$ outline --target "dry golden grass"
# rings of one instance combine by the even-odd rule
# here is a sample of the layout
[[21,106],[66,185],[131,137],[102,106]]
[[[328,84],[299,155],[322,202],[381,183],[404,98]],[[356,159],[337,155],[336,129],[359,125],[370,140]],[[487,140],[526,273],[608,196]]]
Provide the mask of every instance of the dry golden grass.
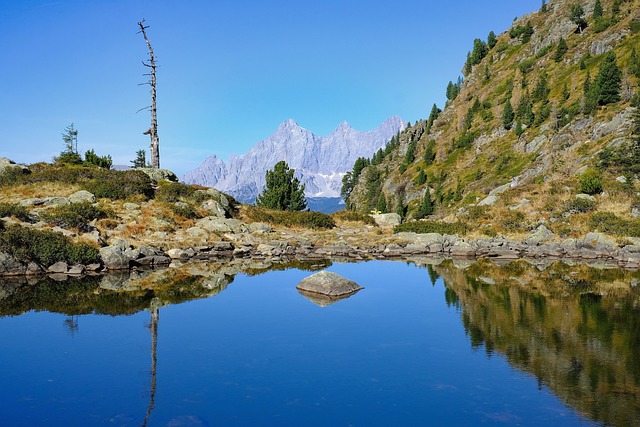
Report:
[[0,194],[0,201],[6,201],[11,200],[32,198],[57,197],[67,197],[82,188],[79,186],[56,182],[39,182],[41,183],[26,184],[8,187],[3,188]]

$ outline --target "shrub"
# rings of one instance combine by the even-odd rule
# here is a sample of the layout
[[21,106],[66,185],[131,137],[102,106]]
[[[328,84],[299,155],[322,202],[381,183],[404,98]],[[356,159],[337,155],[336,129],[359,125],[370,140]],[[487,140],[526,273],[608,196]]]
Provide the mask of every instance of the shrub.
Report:
[[284,211],[268,210],[257,207],[248,207],[247,211],[247,215],[251,221],[258,222],[263,222],[290,227],[301,227],[315,229],[330,229],[335,227],[335,222],[332,217],[326,214],[318,212],[300,211]]
[[87,264],[99,261],[99,251],[94,247],[84,243],[74,244],[66,237],[60,233],[21,227],[13,224],[0,231],[0,251],[6,252],[18,259],[33,261],[44,266],[48,266],[60,261],[65,261],[71,264]]
[[182,202],[172,203],[168,204],[169,209],[175,214],[182,217],[186,219],[197,219],[202,217],[190,204]]
[[602,181],[600,173],[596,170],[591,169],[583,173],[579,179],[580,187],[580,192],[591,195],[598,194],[602,192]]
[[83,231],[88,231],[89,227],[88,223],[94,220],[106,218],[108,214],[103,210],[94,206],[89,202],[82,202],[63,206],[59,206],[45,211],[40,214],[41,219],[48,223],[56,225],[66,229],[73,228]]
[[590,227],[602,232],[621,236],[640,237],[640,220],[626,220],[615,215],[615,214],[608,212],[597,212],[592,215],[590,219]]
[[584,213],[589,212],[595,210],[596,206],[597,206],[596,202],[585,198],[575,198],[575,199],[568,201],[565,207],[565,210],[570,213]]
[[116,171],[108,171],[102,170],[100,176],[84,185],[85,189],[91,192],[98,198],[123,199],[135,195],[142,195],[148,198],[152,198],[154,194],[151,180],[145,173],[138,170],[130,170],[122,172]]
[[409,222],[395,226],[393,231],[394,233],[405,232],[413,232],[422,234],[426,233],[453,234],[466,234],[466,228],[465,224],[459,222],[455,223],[448,223],[433,221],[415,221],[413,222]]
[[16,203],[0,203],[0,218],[5,217],[15,217],[23,221],[29,221],[29,214],[26,208]]
[[525,216],[523,212],[509,210],[501,216],[500,214],[500,219],[498,221],[499,225],[504,229],[511,232],[524,230],[525,224]]
[[342,210],[344,211],[339,211],[332,214],[330,216],[339,220],[345,221],[358,222],[362,222],[366,224],[373,225],[377,225],[374,219],[369,215],[358,213],[357,212]]
[[182,183],[178,183],[166,181],[159,181],[158,184],[159,188],[157,190],[155,194],[155,199],[161,201],[172,202],[176,202],[182,199],[193,197],[196,190],[196,188]]
[[6,167],[0,174],[0,187],[10,187],[8,186],[18,185],[21,181],[22,176],[25,174],[21,168],[11,167]]

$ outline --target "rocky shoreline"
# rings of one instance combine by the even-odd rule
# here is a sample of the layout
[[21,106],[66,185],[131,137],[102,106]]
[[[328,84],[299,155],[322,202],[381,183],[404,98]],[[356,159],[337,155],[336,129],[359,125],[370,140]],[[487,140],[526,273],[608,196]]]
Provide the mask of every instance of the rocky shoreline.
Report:
[[[486,258],[506,261],[524,259],[593,263],[628,269],[640,269],[640,239],[628,238],[624,245],[602,233],[589,233],[582,238],[572,238],[556,241],[552,233],[543,226],[521,241],[503,237],[473,239],[451,235],[433,233],[421,234],[404,232],[395,234],[370,226],[351,227],[342,226],[333,231],[315,232],[307,230],[273,229],[270,225],[258,223],[246,224],[236,220],[209,217],[208,222],[219,228],[229,222],[233,222],[233,227],[226,227],[221,235],[218,241],[201,245],[187,246],[174,242],[164,243],[165,247],[150,245],[132,246],[127,240],[120,238],[110,239],[111,244],[100,249],[101,262],[88,265],[70,265],[61,261],[47,267],[17,259],[6,253],[0,253],[0,276],[31,276],[49,274],[77,276],[107,272],[162,267],[180,266],[190,262],[203,261],[230,262],[234,260],[250,260],[266,263],[278,263],[288,261],[343,260],[349,261],[414,259],[418,257],[466,259]],[[176,247],[166,248],[173,243]]]

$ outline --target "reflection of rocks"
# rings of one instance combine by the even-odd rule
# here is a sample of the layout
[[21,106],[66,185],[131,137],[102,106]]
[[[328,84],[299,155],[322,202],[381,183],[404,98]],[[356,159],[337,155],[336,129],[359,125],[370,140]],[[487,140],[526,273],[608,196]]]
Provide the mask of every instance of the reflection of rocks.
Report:
[[346,295],[334,296],[325,295],[317,293],[311,292],[306,291],[301,289],[297,289],[299,293],[310,301],[317,305],[321,307],[325,307],[335,303],[341,300],[346,299],[354,295],[357,291]]
[[364,288],[362,286],[335,273],[326,271],[321,271],[302,280],[297,286],[298,290],[308,293],[312,293],[332,298],[349,296]]
[[130,275],[127,273],[121,272],[123,273],[117,273],[109,274],[102,276],[100,283],[100,288],[110,290],[117,291],[125,287],[128,283],[130,279]]

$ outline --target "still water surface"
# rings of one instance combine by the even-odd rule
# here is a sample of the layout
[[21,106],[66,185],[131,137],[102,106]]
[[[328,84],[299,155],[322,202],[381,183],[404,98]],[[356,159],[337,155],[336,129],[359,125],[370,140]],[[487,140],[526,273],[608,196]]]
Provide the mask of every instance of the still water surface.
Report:
[[[123,292],[106,291],[92,284],[55,296],[66,284],[52,282],[31,287],[31,296],[12,295],[1,300],[0,335],[0,425],[15,426],[105,426],[324,425],[631,425],[640,423],[640,368],[638,292],[628,287],[605,296],[589,279],[568,283],[566,278],[593,277],[592,272],[563,266],[565,281],[540,292],[523,283],[521,278],[540,279],[536,269],[519,266],[506,273],[494,266],[459,270],[450,263],[428,268],[399,262],[371,262],[355,264],[335,264],[327,268],[366,287],[360,293],[322,308],[295,291],[295,284],[312,273],[294,268],[252,276],[240,273],[219,295],[167,305],[149,292],[135,293],[138,303],[122,299]],[[630,282],[630,273],[621,272],[604,282]],[[124,305],[127,315],[113,315]],[[71,308],[74,301],[83,308],[77,312]]]

